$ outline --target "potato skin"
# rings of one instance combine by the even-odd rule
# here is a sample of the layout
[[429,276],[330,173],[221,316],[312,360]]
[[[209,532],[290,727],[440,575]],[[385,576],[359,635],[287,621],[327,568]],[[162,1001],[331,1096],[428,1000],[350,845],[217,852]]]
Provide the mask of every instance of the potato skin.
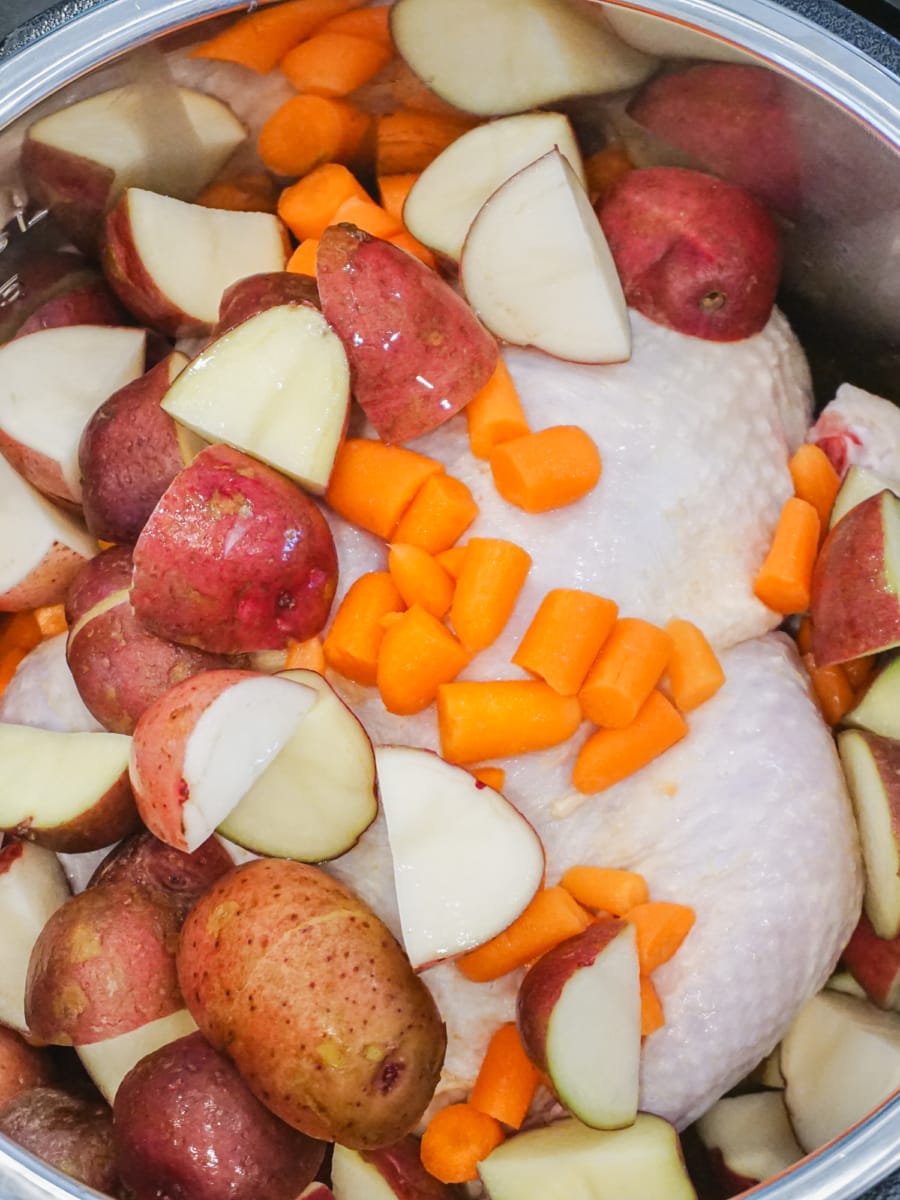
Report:
[[25,1010],[29,1030],[40,1040],[59,1045],[86,1045],[122,1034],[183,1007],[174,964],[179,925],[175,912],[129,882],[113,882],[73,896],[54,913],[38,937],[31,956],[26,985]]
[[220,303],[219,318],[212,335],[213,340],[269,308],[287,304],[304,304],[320,309],[317,284],[314,277],[285,271],[251,275],[240,280],[225,290]]
[[114,1163],[112,1114],[104,1103],[73,1096],[57,1088],[37,1087],[18,1095],[0,1114],[0,1132],[77,1180],[104,1193],[117,1194],[118,1178]]
[[54,1076],[54,1065],[47,1051],[30,1045],[14,1030],[5,1026],[0,1026],[0,1112],[17,1096],[24,1091],[52,1083]]
[[199,901],[184,924],[177,966],[185,1001],[204,1035],[232,1058],[251,1089],[264,1104],[294,1128],[359,1150],[393,1144],[416,1125],[432,1096],[440,1074],[447,1035],[432,997],[385,926],[352,892],[316,868],[286,860],[260,860],[236,869],[218,881]]
[[118,1169],[122,1180],[138,1200],[249,1200],[294,1200],[315,1176],[324,1158],[325,1143],[307,1137],[278,1119],[254,1097],[231,1062],[211,1046],[201,1034],[196,1033],[172,1042],[142,1059],[122,1081],[114,1102],[114,1134]]

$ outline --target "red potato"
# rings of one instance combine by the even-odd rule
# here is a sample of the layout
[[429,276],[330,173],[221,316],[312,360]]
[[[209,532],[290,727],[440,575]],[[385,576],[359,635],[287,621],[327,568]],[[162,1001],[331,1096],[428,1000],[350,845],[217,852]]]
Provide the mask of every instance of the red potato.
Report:
[[160,638],[144,629],[133,613],[129,597],[132,572],[131,549],[126,546],[113,546],[87,562],[70,586],[65,602],[69,627],[66,649],[67,662],[81,698],[97,720],[109,731],[131,734],[144,711],[170,688],[199,672],[229,668],[235,664],[224,657]]
[[627,303],[652,320],[686,334],[714,341],[736,341],[761,331],[771,315],[781,270],[781,253],[778,229],[769,214],[747,191],[700,172],[674,167],[653,167],[626,173],[597,211],[618,271]]
[[131,598],[137,618],[154,634],[216,653],[234,653],[283,648],[290,638],[301,642],[321,632],[328,617],[337,584],[337,556],[330,528],[314,502],[286,478],[246,455],[225,446],[211,446],[202,453],[172,481],[144,528],[134,550],[135,570]]
[[368,1151],[356,1151],[340,1145],[335,1146],[331,1169],[334,1200],[360,1200],[365,1197],[374,1200],[453,1200],[460,1195],[460,1189],[443,1183],[427,1172],[421,1162],[419,1138],[408,1136],[390,1146]]
[[15,337],[21,337],[42,330],[71,325],[102,325],[119,326],[128,324],[128,316],[98,271],[86,276],[84,281],[46,300],[32,312],[17,330]]
[[225,290],[221,299],[218,320],[212,332],[214,339],[261,312],[285,304],[307,304],[318,309],[320,304],[316,281],[313,277],[292,272],[285,271],[254,274],[238,281]]
[[134,888],[139,888],[173,910],[180,925],[201,895],[219,878],[232,868],[233,864],[229,854],[218,840],[211,838],[190,854],[174,849],[145,831],[136,833],[116,846],[96,869],[89,882],[89,888],[117,882],[127,882]]
[[46,1086],[53,1081],[55,1074],[54,1065],[48,1053],[43,1049],[29,1045],[19,1033],[0,1024],[0,1113],[19,1094],[36,1087]]
[[34,945],[28,972],[25,1007],[29,1029],[44,1042],[62,1045],[88,1045],[123,1034],[178,1010],[183,1005],[176,978],[174,955],[178,937],[178,923],[174,910],[124,881],[91,888],[68,900],[48,921]]
[[870,1000],[881,1008],[900,1011],[900,937],[888,939],[877,937],[867,916],[863,914],[842,955],[844,965],[858,984],[862,987]]
[[4,252],[10,256],[10,269],[15,269],[16,289],[5,297],[5,302],[0,310],[0,344],[11,340],[31,316],[63,294],[84,288],[97,278],[97,272],[83,256],[71,251],[49,251],[41,253],[18,253],[14,243]]
[[350,363],[354,394],[382,440],[389,443],[405,442],[428,433],[462,409],[487,382],[499,357],[496,344],[465,302],[436,273],[404,251],[347,224],[329,226],[321,237],[317,255],[317,279],[323,314],[342,339]]
[[114,1160],[112,1114],[105,1104],[69,1094],[56,1088],[38,1087],[18,1095],[0,1115],[0,1132],[74,1179],[107,1194],[116,1194],[119,1182]]
[[187,1005],[204,1035],[231,1058],[256,1096],[282,1119],[311,1136],[337,1140],[354,1149],[371,1149],[395,1143],[415,1126],[433,1095],[443,1060],[447,1037],[434,1000],[385,926],[354,894],[316,868],[284,860],[258,860],[226,874],[200,900],[185,922],[178,957],[179,976]]
[[315,1176],[324,1158],[325,1143],[310,1138],[280,1121],[254,1097],[231,1062],[197,1033],[171,1043],[140,1061],[121,1083],[114,1103],[114,1137],[119,1173],[136,1200],[156,1200],[161,1196],[183,1196],[196,1200],[294,1200]]

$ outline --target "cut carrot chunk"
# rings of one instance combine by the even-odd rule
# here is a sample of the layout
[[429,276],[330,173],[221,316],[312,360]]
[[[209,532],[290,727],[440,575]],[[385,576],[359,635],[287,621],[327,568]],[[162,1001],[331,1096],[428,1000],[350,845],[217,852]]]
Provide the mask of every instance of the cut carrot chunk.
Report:
[[641,769],[686,735],[688,728],[684,719],[671,703],[658,691],[653,690],[632,724],[622,729],[601,729],[591,736],[581,748],[573,772],[573,782],[577,790],[584,793],[595,793],[611,786]]
[[407,197],[413,186],[420,176],[420,172],[407,172],[399,174],[387,175],[378,178],[378,188],[382,206],[402,224],[403,220],[403,207]]
[[27,651],[21,647],[14,647],[0,652],[0,695],[6,689],[21,661],[26,657]]
[[812,573],[819,543],[820,521],[815,507],[805,500],[793,496],[784,504],[770,550],[754,582],[754,593],[761,602],[774,611],[786,615],[805,612],[809,608]]
[[651,980],[642,974],[640,982],[641,1022],[640,1032],[642,1037],[646,1037],[655,1032],[665,1024],[665,1018],[663,1008],[657,991]]
[[347,162],[356,154],[371,123],[371,118],[347,101],[312,95],[299,95],[291,98],[272,113],[261,129],[258,141],[259,156],[266,167],[279,176],[303,176],[322,164],[333,161]]
[[505,782],[505,770],[501,768],[493,766],[485,766],[477,768],[471,768],[470,772],[479,782],[492,789],[502,793]]
[[651,901],[631,908],[625,919],[635,926],[640,973],[646,976],[673,957],[695,923],[695,912],[690,906],[662,901]]
[[669,637],[671,645],[667,668],[668,678],[674,703],[682,712],[691,711],[703,703],[716,693],[725,681],[725,675],[714,651],[702,631],[693,623],[679,619],[674,619],[667,623],[665,630]]
[[450,548],[469,527],[478,515],[478,508],[467,486],[455,477],[442,473],[428,478],[403,515],[395,531],[396,540],[419,546],[435,556]]
[[286,264],[286,268],[288,272],[306,275],[315,278],[317,271],[317,254],[319,243],[319,238],[307,238],[296,248]]
[[809,617],[803,617],[798,624],[797,635],[796,639],[798,650],[801,655],[811,654],[812,648],[812,623]]
[[794,487],[795,496],[808,502],[816,509],[820,523],[820,537],[827,531],[830,516],[841,482],[840,477],[826,454],[818,445],[805,444],[800,446],[790,460],[789,467]]
[[458,578],[450,613],[451,622],[462,643],[471,651],[479,651],[492,644],[502,631],[512,612],[531,565],[531,558],[522,548],[504,539],[490,538],[471,538],[467,544],[467,552]]
[[49,605],[34,610],[33,615],[43,639],[50,638],[66,631],[68,627],[65,615],[65,605],[61,604]]
[[327,97],[344,97],[361,87],[377,74],[392,59],[392,50],[382,42],[338,31],[321,31],[290,50],[280,61],[281,71],[297,91]]
[[858,691],[868,681],[875,669],[875,655],[868,655],[855,659],[844,661],[841,665],[852,688]]
[[294,641],[289,642],[287,655],[284,669],[306,669],[314,671],[320,674],[324,673],[326,663],[323,644],[319,637],[312,637],[302,642]]
[[516,389],[504,360],[500,357],[494,372],[489,381],[465,407],[471,453],[479,458],[488,459],[495,447],[503,443],[526,435],[531,432]]
[[510,503],[530,513],[546,512],[575,502],[594,488],[601,477],[602,465],[596,445],[584,430],[576,426],[555,426],[496,444],[488,457],[495,485],[500,495]]
[[412,109],[402,109],[379,117],[376,126],[376,176],[421,172],[427,166],[449,145],[479,121],[460,114],[442,114]]
[[560,884],[569,891],[579,903],[588,908],[608,912],[615,916],[622,916],[632,908],[649,900],[649,890],[645,879],[638,873],[623,869],[591,866],[576,866],[565,872]]
[[437,265],[437,259],[430,249],[416,239],[406,230],[402,230],[392,235],[387,239],[394,245],[412,255],[429,267],[435,269]]
[[515,664],[542,678],[555,690],[565,695],[576,695],[581,688],[590,669],[616,622],[618,607],[613,601],[587,592],[574,589],[554,589],[546,595],[512,658]]
[[502,1127],[496,1119],[465,1103],[456,1103],[440,1109],[431,1119],[422,1137],[420,1148],[421,1163],[429,1174],[445,1184],[457,1184],[475,1181],[478,1177],[477,1164],[505,1140]]
[[268,174],[259,173],[237,177],[231,180],[216,181],[210,184],[197,196],[195,203],[206,207],[234,211],[246,211],[275,213],[277,204],[277,190],[274,182]]
[[576,698],[561,696],[540,681],[505,680],[482,682],[460,681],[444,685],[438,691],[438,722],[443,756],[450,762],[465,765],[493,758],[502,758],[548,748],[561,743],[573,735],[581,722],[581,711]]
[[352,195],[340,205],[332,217],[332,223],[349,222],[376,238],[387,239],[400,232],[401,228],[397,221],[379,205],[367,198],[363,199]]
[[595,724],[612,729],[620,729],[630,725],[660,679],[668,663],[671,647],[669,635],[657,626],[638,618],[622,618],[617,621],[588,673],[579,695],[584,713]]
[[808,670],[812,687],[821,712],[826,722],[833,726],[837,725],[856,703],[856,693],[849,680],[843,664],[833,664],[818,668],[811,654],[804,656],[804,662]]
[[467,549],[467,544],[452,546],[447,549],[436,554],[435,558],[454,580],[458,580]]
[[392,40],[389,23],[390,5],[377,6],[353,10],[330,19],[318,29],[320,33],[329,32],[345,33],[378,41],[392,48]]
[[394,542],[389,551],[388,569],[407,607],[417,604],[439,620],[449,611],[454,591],[454,581],[435,558],[419,547],[406,543]]
[[401,518],[428,477],[444,472],[442,463],[399,446],[389,446],[373,439],[347,439],[338,451],[326,495],[326,502],[344,519],[387,540],[397,532],[397,539],[408,543],[413,539],[397,529]]
[[301,242],[308,238],[318,238],[333,221],[334,215],[343,203],[352,198],[367,201],[369,197],[362,185],[345,165],[334,162],[327,162],[316,168],[297,182],[283,190],[278,201],[278,214],[291,231]]
[[226,27],[223,31],[194,49],[190,56],[232,62],[263,74],[272,70],[289,50],[311,34],[325,22],[351,9],[361,6],[367,0],[291,0],[287,3],[276,5],[251,13]]
[[624,147],[617,145],[609,145],[587,157],[584,162],[585,173],[589,192],[593,203],[606,198],[618,182],[635,168]]
[[474,982],[489,982],[533,961],[563,941],[583,931],[590,923],[590,917],[563,887],[549,887],[539,891],[525,910],[510,926],[492,939],[456,960],[457,967],[466,978]]
[[516,1025],[510,1022],[500,1027],[492,1036],[469,1099],[470,1105],[514,1129],[519,1129],[527,1114],[539,1082],[538,1072],[525,1052]]
[[22,611],[7,615],[0,625],[0,653],[4,653],[12,649],[21,650],[26,653],[35,647],[42,641],[44,636],[40,622],[33,611]]
[[402,598],[388,572],[376,571],[362,575],[353,583],[339,606],[323,644],[324,658],[330,667],[347,678],[370,686],[376,684],[378,655],[385,630],[381,622],[386,614],[402,612],[403,608]]
[[450,683],[468,663],[469,655],[443,624],[419,605],[414,605],[388,626],[384,633],[378,656],[376,681],[382,701],[389,712],[399,715],[411,715],[421,711],[434,701],[440,685]]

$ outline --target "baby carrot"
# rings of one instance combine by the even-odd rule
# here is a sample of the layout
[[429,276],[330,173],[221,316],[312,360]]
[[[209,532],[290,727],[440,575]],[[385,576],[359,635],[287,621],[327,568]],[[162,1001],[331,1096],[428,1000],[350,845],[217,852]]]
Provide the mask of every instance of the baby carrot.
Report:
[[347,678],[370,686],[376,683],[378,654],[384,634],[382,619],[388,613],[400,613],[403,608],[402,599],[389,574],[383,571],[365,573],[353,582],[338,608],[323,644],[325,659],[330,667]]
[[502,793],[505,781],[505,770],[501,768],[493,766],[485,766],[477,768],[471,768],[470,772],[479,782],[492,789]]
[[419,547],[406,543],[394,542],[389,549],[388,569],[407,607],[418,604],[439,620],[448,612],[453,597],[454,581],[444,568],[433,557]]
[[273,112],[260,130],[257,148],[262,163],[277,176],[303,176],[325,162],[350,160],[356,154],[370,124],[369,116],[345,100],[305,94],[292,97]]
[[212,182],[199,194],[194,202],[205,207],[235,211],[276,212],[277,190],[274,182],[268,174],[257,173],[242,176],[229,180],[221,180]]
[[650,979],[646,975],[641,975],[640,980],[641,1025],[641,1037],[646,1037],[655,1032],[665,1024],[665,1017],[661,1002],[655,987]]
[[406,172],[378,177],[378,188],[382,206],[402,224],[403,206],[410,191],[419,177],[420,172]]
[[454,580],[458,579],[468,546],[464,544],[449,547],[449,548],[436,554],[435,558]]
[[793,496],[785,504],[781,512],[771,547],[754,583],[754,593],[761,602],[774,611],[785,615],[804,612],[809,608],[811,579],[819,542],[820,522],[816,508],[806,500]]
[[674,703],[683,712],[692,710],[710,698],[724,684],[725,676],[717,657],[702,631],[691,622],[680,619],[673,619],[664,627],[671,643],[667,669],[668,678]]
[[190,56],[233,62],[262,74],[271,71],[289,50],[311,34],[323,23],[351,9],[361,6],[367,0],[290,0],[286,3],[271,6],[249,14],[228,26],[223,31],[194,49]]
[[479,511],[468,487],[460,480],[444,473],[435,474],[426,480],[402,516],[394,534],[397,540],[416,545],[435,555],[451,547],[473,522]]
[[349,222],[373,236],[386,239],[402,231],[400,224],[379,205],[367,197],[351,196],[340,205],[333,215],[331,223]]
[[504,360],[500,357],[494,372],[488,382],[465,407],[469,441],[472,454],[478,458],[489,459],[492,451],[497,445],[525,435],[531,432],[516,389]]
[[325,657],[323,645],[319,637],[313,637],[301,642],[293,641],[289,642],[285,665],[285,669],[308,669],[324,675],[325,667]]
[[855,690],[860,689],[869,679],[875,668],[875,655],[867,655],[855,659],[844,661],[841,665],[851,687]]
[[602,464],[596,445],[584,430],[576,426],[555,426],[537,432],[523,435],[494,446],[489,455],[490,466],[497,491],[505,500],[529,513],[541,513],[573,503],[592,490],[600,479]]
[[589,720],[605,728],[620,729],[631,724],[665,670],[671,652],[671,641],[667,633],[651,623],[638,618],[620,618],[615,624],[587,675],[579,694],[583,710]]
[[649,900],[649,891],[646,881],[640,874],[628,870],[584,865],[571,868],[562,876],[561,884],[584,907],[608,912],[615,916],[622,916],[632,908]]
[[291,231],[301,242],[308,238],[319,238],[327,226],[333,222],[334,215],[343,203],[353,197],[368,201],[368,194],[353,174],[344,164],[328,162],[317,167],[302,178],[282,191],[278,201],[278,214]]
[[[345,439],[338,452],[326,494],[326,502],[344,519],[387,540],[394,535],[403,514],[429,476],[443,472],[443,466],[437,461],[399,446],[389,446],[373,439]],[[398,533],[397,540],[410,541],[408,536]]]
[[10,649],[0,652],[0,696],[3,693],[16,671],[20,663],[25,657],[27,652],[21,647],[15,647]]
[[376,124],[376,176],[420,172],[434,160],[445,148],[477,123],[477,119],[458,114],[444,114],[406,108],[380,116]]
[[577,790],[584,793],[599,792],[638,771],[686,735],[688,728],[683,718],[669,701],[658,691],[653,690],[632,724],[622,729],[602,729],[593,734],[583,745],[578,755],[573,772],[573,782]]
[[856,699],[855,691],[849,680],[843,664],[833,664],[823,667],[817,667],[811,654],[804,656],[804,662],[808,670],[812,687],[821,712],[826,722],[833,726],[838,724],[846,713],[854,706]]
[[617,605],[611,600],[578,589],[554,589],[545,596],[512,658],[513,663],[542,678],[560,694],[575,695],[582,686],[589,670],[614,626],[618,611]]
[[285,268],[288,272],[307,275],[315,279],[317,271],[317,253],[319,242],[319,238],[307,238],[295,249],[288,261]]
[[479,651],[492,644],[502,631],[514,607],[531,565],[531,558],[522,548],[504,539],[490,538],[471,538],[467,544],[467,551],[457,582],[450,613],[450,620],[463,645],[471,651]]
[[280,69],[295,89],[299,92],[329,97],[342,97],[348,95],[367,82],[390,62],[393,50],[382,42],[334,30],[319,32],[294,47],[281,59]]
[[66,631],[67,625],[65,614],[65,606],[61,604],[42,606],[32,611],[43,639],[52,637]]
[[695,912],[690,906],[664,901],[649,901],[630,910],[625,919],[635,926],[639,962],[641,975],[649,975],[674,955],[695,923]]
[[430,1120],[421,1139],[420,1152],[422,1165],[433,1177],[446,1184],[456,1184],[474,1181],[478,1178],[477,1164],[505,1140],[502,1128],[497,1120],[466,1103],[456,1103],[439,1110]]
[[437,268],[437,259],[430,249],[416,239],[405,228],[385,239],[417,258],[433,270]]
[[539,891],[521,915],[505,930],[474,950],[456,959],[456,965],[463,975],[472,982],[489,982],[533,961],[561,942],[583,931],[590,923],[590,917],[563,887],[548,887]]
[[439,688],[437,697],[439,730],[443,756],[451,762],[464,765],[489,759],[512,756],[555,746],[572,736],[581,722],[581,710],[576,698],[561,696],[540,681],[504,680],[487,682],[459,681],[446,684]]
[[11,650],[20,650],[26,653],[38,645],[44,637],[40,622],[33,611],[22,611],[11,614],[4,614],[0,628],[0,654]]
[[808,502],[816,509],[820,523],[820,531],[823,536],[827,530],[830,516],[841,481],[837,472],[828,457],[819,446],[812,444],[802,444],[789,461],[789,467],[794,487],[795,496]]
[[388,626],[383,635],[377,659],[376,681],[382,701],[389,712],[399,715],[410,715],[421,711],[434,701],[439,686],[450,682],[469,662],[468,654],[443,624],[419,605],[414,605]]
[[392,48],[392,41],[389,24],[390,5],[353,10],[332,18],[319,28],[319,33],[334,32],[350,34],[375,40]]
[[608,145],[585,159],[584,165],[589,193],[593,202],[603,199],[610,193],[614,185],[635,167],[623,146],[615,145]]
[[518,1129],[527,1115],[539,1081],[538,1072],[525,1052],[516,1025],[511,1022],[501,1026],[491,1038],[469,1098],[469,1104],[513,1129]]

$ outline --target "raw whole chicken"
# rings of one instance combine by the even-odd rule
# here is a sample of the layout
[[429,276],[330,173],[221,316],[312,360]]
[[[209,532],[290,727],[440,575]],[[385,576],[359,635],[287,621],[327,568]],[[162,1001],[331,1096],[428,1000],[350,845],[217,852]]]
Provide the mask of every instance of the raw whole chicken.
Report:
[[851,466],[858,466],[879,473],[892,480],[900,480],[900,408],[890,401],[850,384],[843,384],[838,389],[834,399],[826,405],[810,432],[809,440],[820,446],[842,477]]

